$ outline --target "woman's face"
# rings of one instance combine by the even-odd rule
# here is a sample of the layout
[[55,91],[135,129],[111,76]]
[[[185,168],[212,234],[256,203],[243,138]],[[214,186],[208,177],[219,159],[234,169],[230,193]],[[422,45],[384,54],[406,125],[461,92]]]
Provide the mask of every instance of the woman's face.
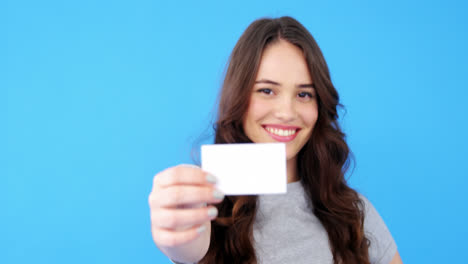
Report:
[[263,52],[258,73],[256,77],[256,81],[251,93],[250,102],[243,124],[244,130],[249,139],[256,143],[279,142],[285,142],[287,160],[295,159],[298,153],[308,140],[311,134],[318,117],[318,109],[315,89],[312,86],[313,81],[310,76],[304,55],[300,49],[287,41],[281,40],[268,46]]

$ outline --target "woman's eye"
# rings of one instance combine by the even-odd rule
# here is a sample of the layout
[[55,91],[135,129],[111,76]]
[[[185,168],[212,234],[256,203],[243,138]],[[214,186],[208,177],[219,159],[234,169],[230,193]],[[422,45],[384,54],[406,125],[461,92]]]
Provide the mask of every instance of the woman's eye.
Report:
[[313,96],[311,93],[307,92],[302,92],[297,95],[301,98],[312,98]]
[[259,89],[258,92],[263,93],[269,95],[273,94],[273,91],[271,89],[265,88],[261,88],[263,89]]

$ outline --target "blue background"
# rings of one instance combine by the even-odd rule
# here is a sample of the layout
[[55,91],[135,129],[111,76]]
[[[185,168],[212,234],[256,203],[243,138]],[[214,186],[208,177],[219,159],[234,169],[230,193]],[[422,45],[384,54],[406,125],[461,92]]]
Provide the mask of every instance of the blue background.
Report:
[[370,199],[383,217],[392,232],[404,263],[460,263],[466,260],[468,228],[466,222],[468,211],[466,159],[468,146],[468,132],[466,103],[468,78],[467,63],[468,31],[467,4],[463,1],[234,1],[230,2],[108,1],[23,1],[2,1],[0,8],[1,166],[0,263],[170,263],[152,243],[147,200],[155,173],[167,167],[191,161],[192,144],[210,125],[226,61],[235,43],[245,28],[255,19],[266,16],[292,15],[308,28],[321,47],[347,112],[341,121],[357,161],[350,184]]

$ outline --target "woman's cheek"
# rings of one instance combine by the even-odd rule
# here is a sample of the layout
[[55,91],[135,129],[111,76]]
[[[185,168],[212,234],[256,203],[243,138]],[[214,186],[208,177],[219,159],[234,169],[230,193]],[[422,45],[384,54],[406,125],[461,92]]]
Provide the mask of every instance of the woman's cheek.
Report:
[[306,107],[306,106],[300,111],[302,114],[301,118],[308,127],[314,127],[316,122],[317,122],[318,117],[318,113],[317,104],[315,103]]
[[267,116],[270,109],[269,103],[264,100],[257,98],[254,96],[251,101],[250,103],[249,110],[249,114],[255,121],[259,121]]

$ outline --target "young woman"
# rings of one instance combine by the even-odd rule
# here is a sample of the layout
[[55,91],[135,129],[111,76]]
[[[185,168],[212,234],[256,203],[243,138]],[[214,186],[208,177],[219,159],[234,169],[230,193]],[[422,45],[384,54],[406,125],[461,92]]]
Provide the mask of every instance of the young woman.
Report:
[[347,185],[344,175],[349,163],[349,150],[337,120],[338,116],[339,96],[332,83],[326,62],[314,38],[299,22],[289,16],[276,19],[261,19],[253,22],[242,35],[232,52],[221,93],[218,117],[215,127],[215,143],[282,142],[286,144],[288,188],[287,194],[262,196],[230,196],[225,198],[214,186],[216,178],[195,166],[181,165],[167,169],[154,177],[153,189],[149,197],[153,238],[159,249],[176,263],[389,263],[401,263],[395,242],[384,223],[370,202]]

